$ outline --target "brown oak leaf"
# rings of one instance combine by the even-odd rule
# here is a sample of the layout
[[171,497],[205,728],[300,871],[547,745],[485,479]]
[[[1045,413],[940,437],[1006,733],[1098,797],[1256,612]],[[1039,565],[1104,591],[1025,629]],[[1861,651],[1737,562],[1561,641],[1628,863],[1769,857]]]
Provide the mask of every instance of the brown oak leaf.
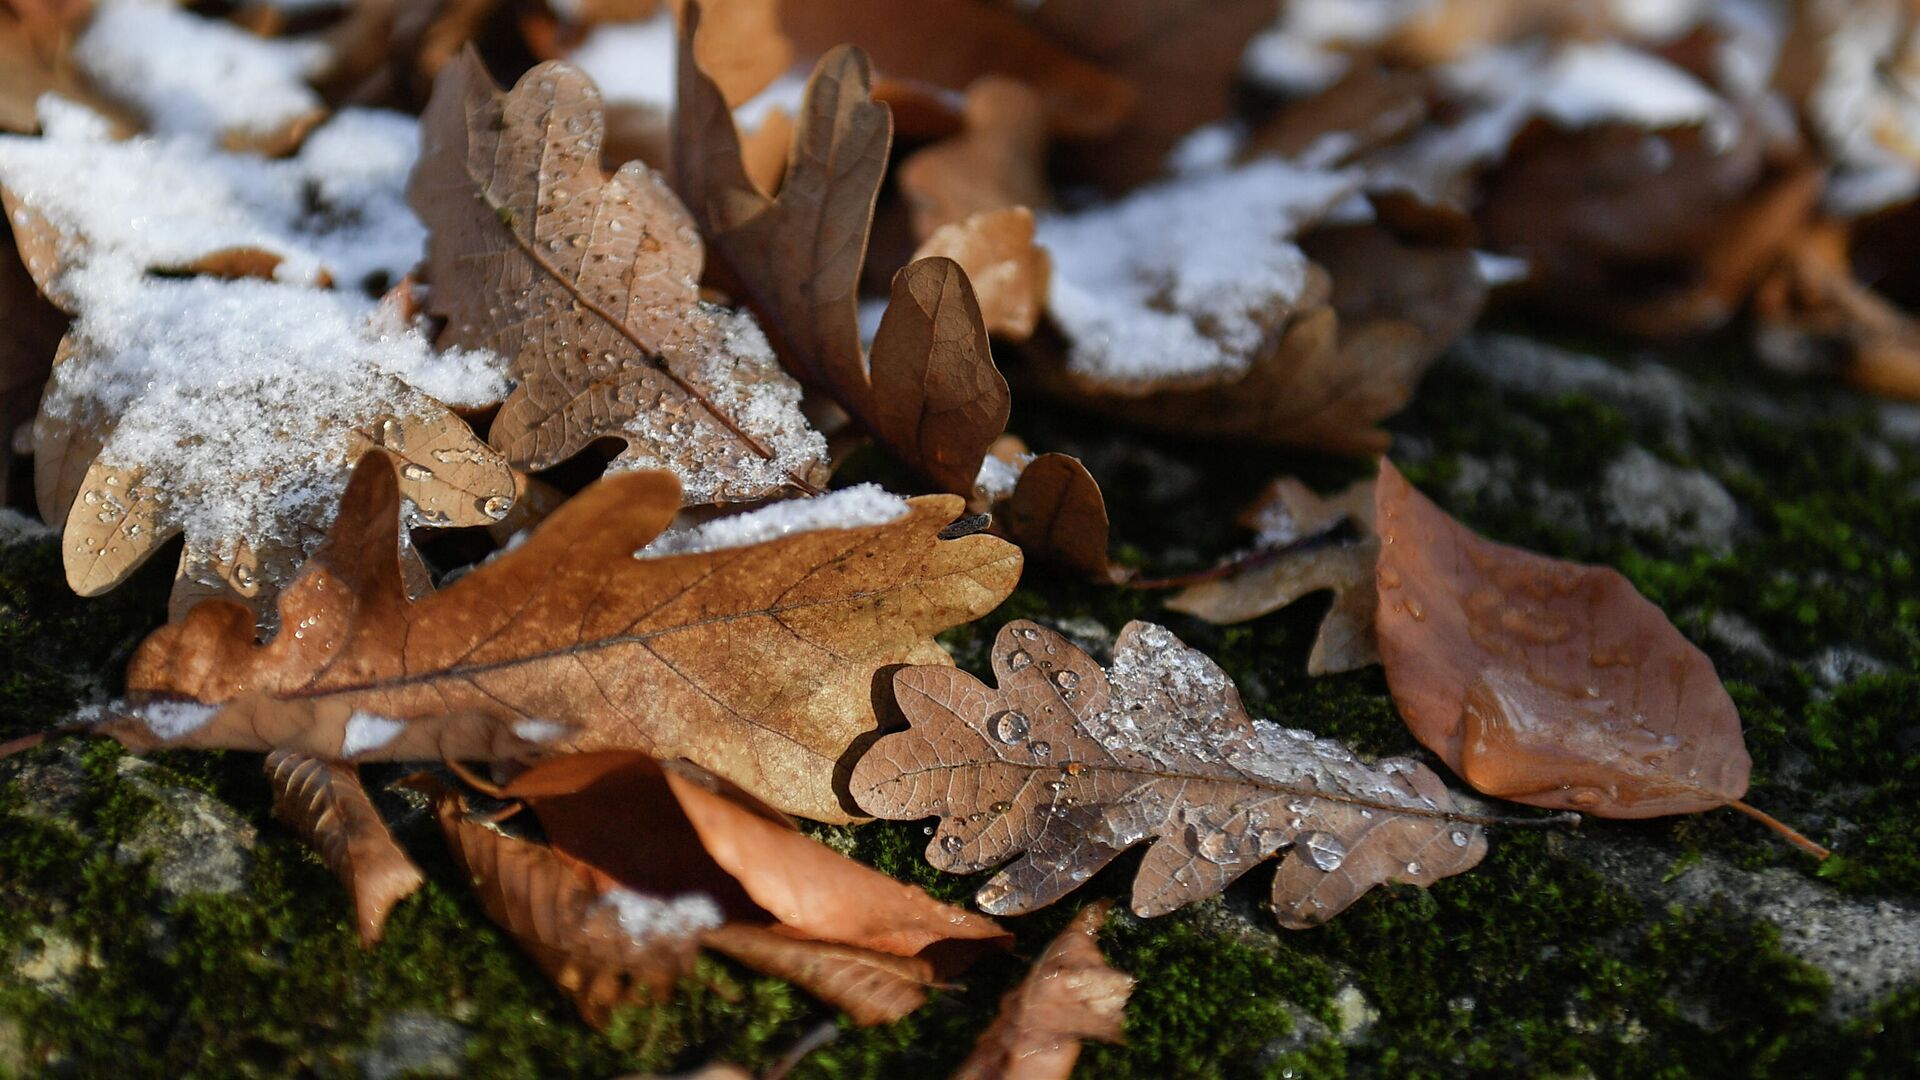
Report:
[[364,948],[377,944],[390,909],[425,883],[423,874],[394,839],[364,789],[356,767],[348,763],[327,761],[290,751],[276,751],[265,756],[264,768],[273,788],[275,812],[309,842],[354,897],[359,937]]
[[1223,625],[1247,621],[1280,609],[1315,591],[1333,590],[1334,602],[1320,624],[1307,664],[1308,674],[1319,675],[1354,670],[1380,661],[1372,639],[1375,601],[1374,569],[1380,547],[1373,531],[1374,498],[1372,482],[1357,483],[1325,500],[1293,477],[1278,478],[1241,514],[1240,523],[1258,533],[1254,550],[1221,567],[1228,572],[1218,576],[1208,573],[1166,601],[1167,608]]
[[741,547],[634,558],[679,512],[680,489],[668,472],[619,473],[602,479],[563,504],[526,539],[437,593],[409,600],[391,549],[400,493],[384,459],[358,468],[327,547],[280,598],[280,635],[260,647],[231,603],[205,602],[143,643],[128,672],[134,700],[186,699],[220,706],[221,716],[169,745],[306,749],[248,733],[257,726],[302,732],[330,726],[332,745],[304,752],[341,757],[341,728],[362,713],[395,723],[392,741],[357,756],[421,759],[406,737],[419,724],[481,723],[486,731],[556,736],[548,720],[577,727],[576,748],[632,748],[693,759],[788,810],[831,822],[850,819],[832,788],[835,764],[853,740],[873,728],[872,677],[885,664],[951,663],[932,635],[985,614],[1012,592],[1021,558],[1012,545],[985,535],[942,541],[939,534],[963,507],[955,496],[910,499],[899,517],[885,523],[797,532]]
[[985,77],[967,89],[961,132],[912,153],[900,163],[894,178],[910,212],[915,238],[924,243],[939,230],[987,212],[1013,207],[1040,208],[1052,201],[1046,174],[1047,133],[1037,94],[1025,83],[1005,77]]
[[1057,452],[1029,456],[1017,438],[1008,435],[1001,440],[1008,445],[1009,458],[998,458],[1008,472],[1018,472],[1011,491],[995,492],[990,504],[997,528],[1031,557],[1099,579],[1112,580],[1119,574],[1108,558],[1110,527],[1104,496],[1097,482],[1079,459]]
[[932,231],[914,253],[915,261],[939,256],[956,262],[975,291],[986,330],[1015,343],[1031,337],[1046,302],[1051,267],[1046,252],[1035,244],[1033,213],[1022,205],[986,210]]
[[895,693],[911,729],[882,737],[854,767],[850,788],[863,809],[888,818],[942,817],[926,856],[938,869],[970,874],[1020,855],[975,894],[981,908],[995,914],[1021,914],[1057,901],[1135,844],[1151,843],[1133,883],[1132,908],[1142,916],[1160,915],[1213,895],[1268,858],[1283,856],[1272,886],[1273,906],[1281,925],[1299,929],[1333,917],[1374,885],[1394,881],[1424,886],[1477,865],[1487,849],[1481,818],[1457,812],[1445,785],[1430,769],[1404,758],[1364,765],[1336,741],[1250,719],[1226,673],[1163,628],[1136,621],[1121,630],[1107,671],[1054,631],[1020,620],[999,632],[991,659],[1000,688],[990,689],[963,672],[926,667],[905,669],[894,677]]
[[1098,947],[1098,933],[1107,916],[1111,901],[1101,900],[1085,906],[1051,942],[1023,981],[1003,997],[998,1014],[953,1076],[957,1080],[1064,1080],[1071,1075],[1083,1039],[1120,1042],[1123,1034],[1124,1010],[1135,980],[1107,964]]
[[441,344],[489,348],[508,359],[508,371],[519,383],[492,424],[491,441],[518,467],[541,470],[571,457],[600,437],[620,438],[627,446],[614,468],[669,468],[679,477],[688,504],[759,499],[791,486],[812,490],[826,480],[825,444],[799,411],[799,387],[782,371],[751,318],[701,299],[698,285],[705,255],[692,221],[660,176],[636,161],[608,177],[599,165],[605,122],[597,90],[578,68],[555,61],[529,71],[508,94],[497,91],[471,48],[442,69],[422,124],[423,151],[409,186],[409,199],[429,229],[430,311],[448,318]]
[[1708,659],[1617,571],[1558,560],[1484,539],[1441,511],[1383,458],[1376,488],[1376,522],[1383,547],[1378,566],[1377,638],[1390,689],[1408,728],[1474,788],[1512,801],[1615,818],[1645,818],[1731,806],[1776,825],[1742,802],[1751,770],[1737,710]]
[[738,133],[724,98],[693,58],[691,42],[699,24],[699,4],[692,3],[683,22],[674,135],[677,186],[743,297],[760,316],[781,358],[803,382],[823,389],[883,446],[946,491],[969,493],[986,449],[1003,430],[1011,404],[1006,385],[993,363],[971,285],[950,260],[921,260],[898,274],[869,359],[862,351],[857,314],[857,288],[892,134],[888,111],[871,100],[871,73],[864,53],[839,47],[821,59],[810,79],[784,181],[776,197],[765,196],[746,174]]

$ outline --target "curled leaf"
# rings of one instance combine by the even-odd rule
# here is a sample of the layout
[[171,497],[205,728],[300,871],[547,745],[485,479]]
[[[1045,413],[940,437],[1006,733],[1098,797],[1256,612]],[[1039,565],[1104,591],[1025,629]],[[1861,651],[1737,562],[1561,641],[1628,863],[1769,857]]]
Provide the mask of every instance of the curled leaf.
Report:
[[1049,944],[1025,979],[1002,999],[998,1014],[953,1076],[958,1080],[1065,1080],[1071,1074],[1083,1039],[1121,1042],[1125,1007],[1135,980],[1107,964],[1098,947],[1098,936],[1111,904],[1100,900],[1083,908]]
[[1030,337],[1045,305],[1051,266],[1045,250],[1035,245],[1033,213],[1021,205],[1001,209],[984,211],[934,230],[914,253],[915,260],[942,256],[958,264],[974,289],[987,330],[1012,342],[1023,341]]
[[976,872],[1018,856],[975,894],[980,907],[995,914],[1021,914],[1055,902],[1134,845],[1151,844],[1132,885],[1132,908],[1142,916],[1161,915],[1214,894],[1268,858],[1283,856],[1273,884],[1273,907],[1281,924],[1298,929],[1331,918],[1375,885],[1390,881],[1425,885],[1475,866],[1487,850],[1480,819],[1456,812],[1446,788],[1431,770],[1403,758],[1366,765],[1337,742],[1247,717],[1236,690],[1220,668],[1158,626],[1134,621],[1121,631],[1107,672],[1056,632],[1017,620],[997,636],[992,659],[998,690],[951,669],[908,668],[895,676],[895,692],[911,729],[882,737],[855,766],[850,787],[864,809],[888,818],[942,817],[926,853],[930,863],[949,872]]
[[707,931],[702,937],[703,944],[749,967],[793,983],[847,1013],[859,1025],[887,1024],[912,1012],[925,1002],[927,988],[933,984],[933,966],[923,958],[898,956],[867,949],[793,937],[777,931],[743,924],[730,924]]
[[274,810],[318,851],[321,857],[354,897],[359,933],[363,948],[377,943],[388,914],[396,903],[415,892],[424,882],[424,875],[395,841],[367,794],[354,765],[323,760],[288,751],[274,751],[265,758],[265,770],[274,791]]

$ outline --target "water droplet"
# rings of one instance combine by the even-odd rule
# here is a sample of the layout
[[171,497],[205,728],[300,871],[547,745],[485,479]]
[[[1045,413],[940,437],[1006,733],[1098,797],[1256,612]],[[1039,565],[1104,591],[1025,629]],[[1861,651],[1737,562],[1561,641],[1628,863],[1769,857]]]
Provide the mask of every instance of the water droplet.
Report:
[[1450,841],[1457,847],[1465,847],[1468,843],[1469,838],[1466,832],[1461,830],[1455,830],[1450,833]]
[[923,835],[932,836],[935,830],[933,826],[929,825],[922,828]]
[[389,418],[381,421],[379,432],[381,444],[394,450],[405,450],[405,436],[404,427],[393,419]]
[[1029,627],[1018,630],[1018,635],[1028,640],[1037,640],[1039,636],[1038,630]]
[[1047,760],[1051,754],[1051,747],[1049,742],[1041,740],[1032,743],[1029,748],[1030,752],[1035,759],[1041,761]]
[[1031,665],[1033,661],[1031,654],[1026,649],[1016,649],[1006,655],[1005,660],[1008,672],[1015,672],[1023,670]]
[[414,462],[409,462],[402,467],[401,472],[403,477],[411,481],[420,482],[432,479],[434,474],[430,468]]
[[1046,782],[1045,787],[1050,792],[1057,793],[1065,790],[1068,786],[1067,781],[1056,779]]
[[481,510],[488,516],[496,520],[504,518],[512,506],[512,497],[498,495],[488,497],[481,503]]
[[1071,691],[1077,685],[1079,678],[1078,674],[1071,670],[1062,669],[1054,674],[1053,681],[1063,690]]
[[104,497],[103,493],[97,490],[89,490],[84,493],[83,500],[89,505],[97,505]]
[[991,805],[990,811],[996,815],[1004,815],[1012,809],[1012,803],[1002,800]]
[[1423,865],[1417,862],[1410,862],[1406,864],[1406,872],[1410,875],[1420,875],[1423,871]]
[[999,741],[1011,745],[1016,745],[1025,741],[1031,729],[1030,721],[1022,712],[1007,710],[994,715],[989,722],[991,734]]
[[134,537],[141,535],[144,530],[142,526],[136,522],[126,526],[124,531],[127,536]]
[[1202,857],[1217,864],[1233,863],[1239,852],[1239,841],[1238,837],[1226,831],[1217,829],[1202,836],[1195,848]]
[[945,837],[941,841],[941,849],[949,854],[958,854],[964,846],[963,842],[958,836],[950,835]]
[[1297,843],[1305,853],[1309,862],[1324,872],[1331,872],[1340,868],[1347,853],[1345,845],[1338,837],[1322,832],[1309,832],[1298,838]]

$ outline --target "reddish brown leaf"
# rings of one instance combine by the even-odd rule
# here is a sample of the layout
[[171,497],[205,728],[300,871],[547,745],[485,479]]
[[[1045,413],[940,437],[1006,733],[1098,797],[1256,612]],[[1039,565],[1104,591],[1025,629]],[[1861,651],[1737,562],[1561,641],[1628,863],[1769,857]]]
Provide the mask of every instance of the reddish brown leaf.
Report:
[[1625,819],[1695,812],[1734,803],[1746,792],[1750,765],[1736,709],[1709,660],[1615,570],[1560,561],[1485,540],[1442,512],[1383,459],[1377,487],[1377,521],[1383,548],[1377,572],[1380,600],[1376,623],[1380,650],[1394,699],[1413,734],[1479,791],[1525,803]]
[[1098,946],[1098,936],[1111,902],[1097,901],[1084,907],[1039,956],[1028,976],[1002,999],[998,1015],[954,1074],[955,1080],[1064,1080],[1071,1075],[1083,1039],[1121,1042],[1125,1007],[1135,980],[1107,964]]
[[423,152],[409,185],[409,199],[429,228],[430,311],[449,317],[441,344],[489,348],[509,358],[509,371],[519,383],[494,421],[490,440],[519,468],[542,469],[566,460],[602,436],[624,439],[628,448],[615,467],[668,467],[678,475],[689,503],[762,499],[790,485],[808,489],[825,482],[825,446],[798,410],[799,389],[780,370],[749,318],[701,300],[698,282],[705,256],[691,220],[658,174],[632,161],[609,178],[599,165],[604,124],[597,91],[579,69],[556,61],[538,66],[503,96],[469,49],[442,70],[422,124]]
[[[220,706],[214,718],[169,745],[296,750],[336,758],[357,713],[399,722],[391,740],[357,756],[393,759],[514,756],[526,747],[511,731],[555,737],[550,720],[577,727],[579,748],[635,748],[693,759],[790,810],[825,820],[849,819],[832,787],[835,764],[854,739],[873,728],[872,675],[888,664],[950,662],[931,635],[986,613],[1010,592],[1020,572],[1018,550],[994,537],[938,538],[963,507],[955,496],[921,497],[886,524],[798,532],[752,546],[633,558],[680,510],[680,492],[670,473],[625,473],[602,479],[565,503],[521,544],[418,602],[407,599],[393,550],[400,495],[385,457],[357,469],[328,543],[280,598],[281,634],[255,646],[249,614],[229,603],[206,603],[146,640],[129,668],[128,691],[138,701],[189,699]],[[439,745],[450,731],[470,736],[458,745]]]
[[424,875],[395,841],[362,785],[355,765],[322,760],[289,751],[276,751],[267,755],[264,768],[274,789],[274,811],[308,841],[354,897],[359,933],[363,948],[377,944],[390,909],[425,883]]
[[861,948],[793,937],[777,931],[743,924],[731,924],[707,931],[702,938],[704,945],[761,972],[792,982],[816,997],[847,1012],[856,1023],[870,1025],[892,1022],[916,1010],[926,999],[926,990],[932,983],[932,966],[924,959],[892,955]]
[[822,58],[810,81],[786,175],[776,198],[764,196],[746,173],[737,131],[723,97],[695,61],[689,43],[699,24],[699,5],[692,4],[682,30],[674,157],[681,193],[790,369],[805,382],[823,389],[883,446],[948,491],[969,493],[986,447],[1003,431],[1009,403],[1003,380],[993,365],[970,286],[951,263],[918,264],[895,277],[894,298],[881,324],[870,365],[861,348],[856,306],[858,283],[892,131],[887,111],[870,100],[871,74],[863,53],[837,48]]

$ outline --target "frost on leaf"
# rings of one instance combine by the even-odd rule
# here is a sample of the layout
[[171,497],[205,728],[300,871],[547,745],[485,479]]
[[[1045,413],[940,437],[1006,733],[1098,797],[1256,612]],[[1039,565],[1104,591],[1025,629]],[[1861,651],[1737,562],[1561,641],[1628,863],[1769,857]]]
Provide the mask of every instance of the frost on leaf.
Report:
[[805,383],[823,390],[886,449],[947,492],[969,493],[987,448],[1003,432],[1010,407],[1010,393],[990,354],[982,314],[966,272],[948,258],[923,258],[897,272],[870,356],[862,347],[856,296],[892,135],[891,113],[872,99],[872,73],[864,53],[844,46],[822,56],[808,84],[785,176],[777,196],[769,198],[749,178],[733,116],[719,88],[694,60],[700,7],[689,4],[682,29],[673,156],[677,187],[723,266],[760,317],[784,364]]
[[677,474],[689,505],[763,499],[787,487],[814,488],[826,480],[826,446],[799,411],[800,387],[783,372],[752,317],[700,299],[699,281],[706,255],[691,218],[658,174],[636,161],[609,176],[600,165],[605,120],[598,91],[579,69],[563,63],[542,64],[502,95],[469,49],[443,68],[423,121],[423,155],[409,187],[409,198],[429,227],[430,310],[449,319],[441,344],[488,348],[504,357],[517,386],[495,420],[490,440],[519,468],[540,469],[560,463],[604,436],[626,441],[615,469],[666,468]]
[[634,559],[680,511],[678,483],[666,472],[617,472],[575,495],[517,544],[437,592],[410,600],[391,539],[401,510],[398,477],[384,459],[372,455],[356,470],[329,541],[279,600],[280,635],[261,646],[231,604],[206,603],[146,639],[129,668],[128,688],[135,701],[197,701],[221,706],[214,720],[170,745],[289,750],[338,757],[357,712],[402,722],[402,733],[365,753],[366,758],[416,760],[439,731],[469,732],[477,743],[450,757],[493,758],[527,751],[527,739],[569,735],[575,749],[636,749],[664,757],[687,757],[787,810],[830,822],[850,819],[833,787],[836,764],[854,740],[877,726],[872,699],[874,672],[887,665],[951,663],[932,635],[985,614],[1009,595],[1019,574],[1019,551],[992,536],[940,537],[963,507],[952,495],[907,500],[904,513],[882,523],[812,529],[742,546]]
[[1262,861],[1281,855],[1272,890],[1275,914],[1285,927],[1305,927],[1337,915],[1372,886],[1390,881],[1424,885],[1475,866],[1487,850],[1482,828],[1457,812],[1443,783],[1430,769],[1402,758],[1365,765],[1335,741],[1247,717],[1236,689],[1216,665],[1154,624],[1131,622],[1116,640],[1113,665],[1106,672],[1059,634],[1019,620],[1000,631],[992,658],[998,690],[953,669],[911,668],[895,676],[896,697],[912,728],[880,739],[855,767],[850,786],[862,808],[885,818],[942,817],[926,855],[936,867],[961,874],[987,869],[1019,855],[975,894],[982,908],[997,915],[1028,912],[1058,900],[1137,843],[1151,843],[1133,884],[1132,908],[1143,916],[1159,915],[1216,894]]
[[1307,665],[1308,674],[1319,675],[1353,670],[1379,661],[1372,637],[1375,604],[1374,567],[1380,546],[1373,532],[1374,495],[1372,482],[1358,483],[1324,500],[1293,477],[1276,479],[1240,517],[1240,523],[1256,531],[1253,549],[1227,564],[1228,574],[1193,583],[1167,601],[1167,608],[1221,624],[1244,622],[1283,608],[1316,591],[1333,590],[1333,605],[1321,622]]
[[954,1073],[955,1080],[1064,1080],[1071,1075],[1083,1039],[1117,1042],[1122,1040],[1125,1007],[1135,980],[1107,964],[1098,946],[1098,936],[1111,904],[1103,899],[1083,908],[1042,953],[1025,979],[1004,997],[994,1021],[980,1036],[971,1054]]
[[110,590],[174,534],[186,534],[173,610],[205,595],[234,595],[263,610],[324,533],[354,461],[371,446],[396,455],[412,526],[486,525],[506,514],[514,486],[504,461],[474,436],[449,405],[484,406],[504,390],[490,355],[472,352],[438,353],[399,313],[354,291],[315,288],[327,281],[380,283],[404,273],[418,255],[421,230],[399,197],[411,159],[412,121],[384,114],[349,111],[313,135],[299,157],[285,163],[212,152],[166,138],[99,143],[82,123],[51,125],[44,139],[0,137],[0,192],[30,272],[47,295],[76,316],[61,347],[34,425],[36,488],[42,516],[63,526],[68,582],[86,596]]

